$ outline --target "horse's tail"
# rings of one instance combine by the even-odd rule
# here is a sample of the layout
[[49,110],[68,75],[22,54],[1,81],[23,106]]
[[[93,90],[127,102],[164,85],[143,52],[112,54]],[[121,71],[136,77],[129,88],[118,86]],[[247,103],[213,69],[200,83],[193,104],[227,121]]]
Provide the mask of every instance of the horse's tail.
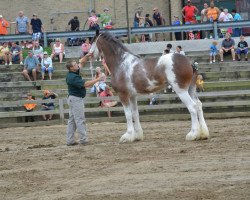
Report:
[[198,74],[198,63],[196,62],[192,64],[193,72],[192,80],[191,81],[188,91],[190,95],[192,95],[196,93],[196,82]]

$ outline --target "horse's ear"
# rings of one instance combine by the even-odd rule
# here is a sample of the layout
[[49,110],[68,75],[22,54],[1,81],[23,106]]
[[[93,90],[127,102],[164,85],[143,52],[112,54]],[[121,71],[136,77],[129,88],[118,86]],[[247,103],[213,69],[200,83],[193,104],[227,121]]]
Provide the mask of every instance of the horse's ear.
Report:
[[96,31],[96,35],[97,37],[100,33],[99,29],[97,29]]

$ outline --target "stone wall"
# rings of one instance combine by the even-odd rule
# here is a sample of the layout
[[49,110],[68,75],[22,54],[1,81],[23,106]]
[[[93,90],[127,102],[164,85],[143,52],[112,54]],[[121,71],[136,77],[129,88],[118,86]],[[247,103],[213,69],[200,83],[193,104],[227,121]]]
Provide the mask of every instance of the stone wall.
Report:
[[[1,0],[1,13],[9,22],[14,22],[16,17],[17,17],[18,11],[23,10],[27,17],[31,18],[33,13],[37,13],[39,18],[43,21],[46,31],[64,31],[67,24],[70,19],[74,16],[78,16],[81,23],[81,28],[82,30],[88,16],[88,12],[91,8],[95,8],[97,13],[101,13],[104,7],[110,8],[110,13],[112,14],[115,25],[116,28],[126,27],[127,24],[126,19],[126,7],[125,0],[121,1],[121,0],[75,0],[71,3],[67,0],[24,0]],[[167,25],[170,21],[169,6],[169,0],[159,0],[155,1],[149,0],[128,0],[129,8],[129,18],[130,24],[132,27],[135,9],[139,6],[144,7],[143,14],[149,13],[152,17],[154,7],[158,7],[160,11],[163,15],[166,20]],[[174,14],[178,14],[180,9],[180,4],[181,0],[171,0],[171,10]],[[14,27],[16,26],[12,23],[11,33],[14,33]],[[51,18],[55,19],[54,20],[54,24],[51,24]]]

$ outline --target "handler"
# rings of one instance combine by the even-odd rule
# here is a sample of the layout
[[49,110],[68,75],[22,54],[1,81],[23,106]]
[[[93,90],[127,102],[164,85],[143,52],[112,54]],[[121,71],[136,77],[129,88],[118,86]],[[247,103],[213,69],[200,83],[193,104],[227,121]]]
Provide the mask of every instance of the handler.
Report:
[[67,102],[69,106],[69,117],[66,134],[66,144],[69,146],[78,144],[75,141],[74,135],[77,127],[79,133],[79,137],[80,139],[79,143],[84,145],[88,143],[88,140],[86,132],[86,127],[84,111],[84,103],[83,99],[86,95],[86,87],[90,87],[94,85],[94,84],[102,79],[102,77],[97,78],[89,81],[85,81],[80,75],[80,69],[85,65],[89,58],[89,57],[93,55],[89,53],[79,60],[79,64],[75,61],[69,61],[66,63],[66,67],[69,71],[66,78],[66,82],[68,86],[68,97]]

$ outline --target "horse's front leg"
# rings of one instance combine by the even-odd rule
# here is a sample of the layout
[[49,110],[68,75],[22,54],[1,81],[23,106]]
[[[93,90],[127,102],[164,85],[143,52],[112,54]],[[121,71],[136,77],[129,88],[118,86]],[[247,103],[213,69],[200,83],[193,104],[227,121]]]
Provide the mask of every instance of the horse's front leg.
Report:
[[133,106],[131,101],[130,99],[125,97],[126,96],[121,97],[120,95],[120,98],[124,108],[125,115],[127,122],[127,130],[122,136],[119,141],[121,143],[131,142],[135,141],[136,137],[135,132],[133,121],[133,114],[132,110]]
[[131,97],[132,107],[132,115],[134,122],[135,136],[135,140],[143,140],[143,132],[140,122],[138,109],[137,100],[136,96],[132,96],[134,97]]

